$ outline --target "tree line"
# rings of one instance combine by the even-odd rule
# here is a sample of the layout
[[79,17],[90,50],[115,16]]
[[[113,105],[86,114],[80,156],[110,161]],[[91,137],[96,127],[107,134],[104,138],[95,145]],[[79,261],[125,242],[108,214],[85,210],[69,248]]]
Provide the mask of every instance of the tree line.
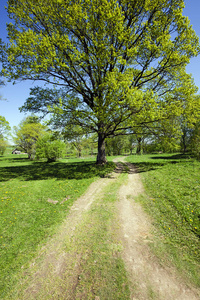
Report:
[[[53,162],[62,157],[69,158],[71,155],[79,157],[87,156],[96,154],[97,144],[98,142],[97,135],[93,134],[88,135],[80,128],[75,127],[65,128],[65,131],[60,132],[53,129],[51,125],[51,121],[42,124],[39,117],[35,115],[31,115],[22,120],[19,125],[14,127],[14,135],[12,135],[15,145],[17,149],[27,153],[29,159],[45,159],[49,162]],[[188,127],[179,120],[176,121],[176,130],[172,120],[167,124],[160,124],[160,128],[155,127],[155,132],[139,131],[137,133],[124,135],[114,136],[106,140],[106,155],[121,155],[155,153],[172,153],[177,152],[188,153],[200,160],[200,122]],[[11,130],[9,123],[4,117],[0,116],[0,154],[3,155],[8,145],[7,139]]]

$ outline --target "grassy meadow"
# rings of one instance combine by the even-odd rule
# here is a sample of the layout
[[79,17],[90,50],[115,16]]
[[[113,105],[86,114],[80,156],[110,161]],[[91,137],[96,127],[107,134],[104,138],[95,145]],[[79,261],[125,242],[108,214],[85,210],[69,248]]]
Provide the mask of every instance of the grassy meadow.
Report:
[[[110,162],[105,166],[95,166],[95,159],[90,158],[80,159],[65,159],[49,164],[45,162],[29,161],[25,155],[16,155],[9,154],[0,157],[0,291],[0,299],[4,299],[17,282],[17,275],[28,266],[30,260],[34,258],[38,250],[53,234],[64,219],[75,200],[83,194],[91,183],[99,177],[103,177],[114,169],[115,165],[111,161],[114,157],[108,157]],[[155,243],[151,244],[154,251],[163,264],[172,263],[195,284],[199,287],[199,268],[200,252],[199,248],[200,230],[200,163],[191,157],[178,154],[156,154],[152,155],[127,156],[126,160],[134,164],[141,176],[146,192],[137,199],[151,216],[154,224]],[[114,203],[117,199],[117,192],[121,184],[126,178],[127,166],[125,171],[115,185],[109,185],[104,198],[99,202],[98,206],[94,206],[83,221],[83,230],[77,230],[78,244],[74,243],[71,251],[86,253],[82,284],[77,293],[88,290],[94,285],[102,299],[108,299],[101,292],[107,291],[110,295],[113,291],[114,299],[130,298],[126,274],[118,249],[118,242],[113,240],[110,223],[115,224],[114,218]],[[94,256],[98,254],[100,260],[93,265]],[[111,277],[113,278],[112,284],[107,285]],[[87,254],[87,248],[91,250],[91,255]],[[94,278],[98,279],[94,284]]]
[[151,155],[131,156],[127,157],[127,161],[134,163],[143,181],[146,193],[145,195],[140,196],[139,200],[143,205],[146,210],[152,217],[156,230],[156,235],[157,241],[154,246],[155,253],[166,263],[167,259],[175,264],[178,269],[188,277],[196,284],[200,286],[199,278],[200,278],[199,266],[200,260],[200,170],[200,163],[189,156],[178,154],[155,154]]
[[95,165],[95,161],[91,159],[79,159],[61,160],[55,163],[37,162],[29,161],[25,155],[15,155],[10,154],[0,157],[0,254],[0,300],[4,297],[9,290],[15,283],[15,275],[22,268],[26,268],[28,263],[36,254],[38,247],[43,243],[55,232],[56,226],[62,222],[74,201],[84,193],[89,185],[98,177],[102,177],[113,170],[114,164],[110,162],[107,166],[101,167]]

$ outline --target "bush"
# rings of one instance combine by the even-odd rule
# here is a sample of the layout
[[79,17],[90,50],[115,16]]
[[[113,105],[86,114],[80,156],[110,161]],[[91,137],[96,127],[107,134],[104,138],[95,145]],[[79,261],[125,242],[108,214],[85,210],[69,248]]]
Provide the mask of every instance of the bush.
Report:
[[0,139],[0,155],[3,155],[5,152],[8,145],[7,141],[6,141],[2,139]]
[[37,141],[36,148],[36,159],[46,158],[48,162],[55,162],[58,158],[62,158],[65,154],[66,150],[66,146],[64,142],[60,140],[53,140],[51,135],[45,135],[45,136],[41,138]]

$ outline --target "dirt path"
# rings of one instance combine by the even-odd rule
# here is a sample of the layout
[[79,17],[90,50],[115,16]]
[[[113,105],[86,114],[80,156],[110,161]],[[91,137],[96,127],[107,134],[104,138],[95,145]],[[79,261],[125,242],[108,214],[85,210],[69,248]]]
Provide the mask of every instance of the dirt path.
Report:
[[151,223],[148,216],[144,212],[140,205],[134,201],[134,198],[144,191],[139,175],[131,164],[128,164],[131,173],[128,176],[128,181],[126,185],[121,186],[119,193],[119,197],[118,210],[120,219],[121,227],[120,233],[123,246],[123,251],[122,255],[132,284],[132,300],[162,299],[163,300],[191,300],[200,299],[200,294],[194,289],[190,288],[182,282],[182,280],[176,275],[176,271],[172,268],[162,267],[155,256],[151,252],[148,243],[151,242]]
[[[62,278],[63,273],[68,273],[69,277],[68,277],[66,289],[68,289],[68,294],[72,295],[76,286],[78,275],[80,271],[79,269],[81,261],[80,254],[67,252],[64,250],[67,242],[69,245],[75,237],[75,233],[81,224],[84,213],[88,211],[96,198],[102,195],[106,186],[117,178],[121,172],[121,165],[119,164],[116,168],[115,172],[106,178],[100,178],[91,184],[85,194],[78,199],[73,205],[66,219],[60,227],[58,231],[42,248],[35,260],[31,264],[28,270],[25,271],[22,275],[21,282],[22,288],[18,295],[12,299],[49,299],[47,295],[45,298],[45,293],[53,295],[54,283]],[[70,297],[65,298],[71,300],[76,298]],[[54,297],[50,299],[60,299],[58,298]]]
[[[200,299],[196,291],[188,288],[175,274],[175,271],[171,268],[163,268],[149,249],[148,244],[151,240],[151,222],[138,203],[134,202],[134,198],[140,193],[144,192],[139,175],[131,164],[127,164],[130,170],[128,177],[128,181],[126,185],[121,186],[119,193],[119,200],[116,205],[117,205],[120,226],[119,233],[119,238],[123,246],[122,256],[125,263],[129,278],[132,286],[131,291],[131,300],[146,300],[151,299],[174,300],[191,300]],[[76,287],[79,279],[81,260],[80,253],[70,251],[66,251],[66,238],[70,248],[71,239],[76,244],[76,232],[80,225],[84,214],[89,210],[95,200],[103,194],[106,186],[110,183],[115,181],[120,173],[122,168],[122,164],[118,163],[116,171],[110,178],[102,178],[92,183],[87,192],[74,203],[69,214],[57,233],[41,250],[38,256],[27,271],[23,274],[22,285],[22,293],[14,299],[65,299],[76,300],[75,293]],[[54,289],[55,280],[57,286],[65,273],[65,290],[68,296],[64,298],[55,293],[58,291]],[[55,296],[48,298],[49,293]],[[123,161],[123,157],[117,160]]]

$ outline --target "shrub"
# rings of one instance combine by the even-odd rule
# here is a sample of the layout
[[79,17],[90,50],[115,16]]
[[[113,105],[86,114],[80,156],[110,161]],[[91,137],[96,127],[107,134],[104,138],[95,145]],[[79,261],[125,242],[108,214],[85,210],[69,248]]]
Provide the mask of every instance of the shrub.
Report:
[[5,152],[8,145],[7,141],[6,141],[2,139],[0,139],[0,155],[3,155]]
[[46,158],[48,162],[55,162],[58,158],[62,158],[65,154],[66,150],[66,146],[64,142],[60,140],[53,140],[53,137],[50,135],[45,135],[45,136],[39,139],[36,145],[36,159]]

